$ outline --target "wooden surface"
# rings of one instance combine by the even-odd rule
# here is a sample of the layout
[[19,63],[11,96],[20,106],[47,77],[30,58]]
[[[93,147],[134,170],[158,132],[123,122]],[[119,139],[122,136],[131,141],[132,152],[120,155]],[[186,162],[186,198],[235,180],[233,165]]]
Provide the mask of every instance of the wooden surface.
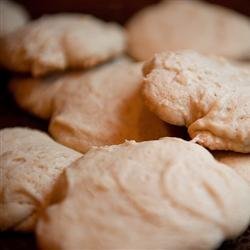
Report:
[[[71,12],[76,12],[89,13],[108,21],[116,21],[123,24],[134,13],[145,6],[160,1],[152,0],[101,0],[97,1],[91,0],[43,0],[39,1],[31,0],[17,0],[21,3],[28,9],[34,19],[46,13]],[[7,83],[9,78],[9,74],[5,72],[0,72],[0,128],[19,126],[26,126],[47,131],[47,122],[34,117],[20,110],[15,104],[7,89]],[[8,232],[6,233],[0,233],[0,250],[37,250],[34,234],[27,234]],[[233,241],[227,241],[221,246],[220,250],[250,250],[250,226],[248,231],[240,237]],[[250,16],[250,0],[209,0],[212,2],[230,7],[240,12]],[[186,0],[175,0],[178,1],[188,1]]]

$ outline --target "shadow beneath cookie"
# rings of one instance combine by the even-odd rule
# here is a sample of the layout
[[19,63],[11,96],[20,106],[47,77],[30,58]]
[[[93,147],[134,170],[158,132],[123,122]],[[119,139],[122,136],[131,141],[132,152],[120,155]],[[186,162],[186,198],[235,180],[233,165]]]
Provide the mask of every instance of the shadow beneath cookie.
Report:
[[0,237],[0,249],[3,250],[25,250],[30,249],[34,250],[38,249],[36,244],[35,235],[30,233],[9,232],[1,232]]
[[0,88],[0,129],[2,129],[8,127],[17,127],[15,126],[23,127],[27,127],[39,129],[43,131],[47,131],[48,123],[48,122],[41,119],[39,119],[23,111],[16,105],[11,95],[8,90],[8,83],[11,77],[9,73],[1,70],[0,75],[0,83],[1,81]]

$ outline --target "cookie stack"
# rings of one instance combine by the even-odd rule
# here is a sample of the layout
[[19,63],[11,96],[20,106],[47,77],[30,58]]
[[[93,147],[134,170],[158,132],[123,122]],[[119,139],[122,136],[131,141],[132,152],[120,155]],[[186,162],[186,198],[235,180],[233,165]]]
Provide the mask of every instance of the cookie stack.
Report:
[[0,130],[1,145],[0,158],[0,230],[35,231],[40,249],[161,249],[174,250],[197,249],[215,249],[226,239],[240,235],[250,223],[250,75],[249,66],[234,60],[250,56],[250,19],[225,9],[196,1],[165,1],[140,12],[133,17],[124,28],[117,24],[107,23],[89,15],[79,14],[61,14],[46,16],[1,35],[0,40],[0,65],[8,70],[16,73],[9,83],[9,89],[19,107],[38,117],[49,121],[48,134],[33,129],[17,127]]

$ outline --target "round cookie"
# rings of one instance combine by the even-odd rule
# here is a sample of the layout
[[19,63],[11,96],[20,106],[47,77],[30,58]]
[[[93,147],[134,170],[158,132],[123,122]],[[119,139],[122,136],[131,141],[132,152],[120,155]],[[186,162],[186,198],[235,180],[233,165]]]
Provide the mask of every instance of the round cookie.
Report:
[[249,18],[225,8],[200,1],[187,1],[167,0],[155,5],[151,6],[139,12],[131,19],[127,25],[128,41],[128,50],[130,55],[139,60],[145,60],[150,58],[157,52],[172,50],[193,49],[203,53],[209,53],[221,55],[233,58],[250,57],[250,22]]
[[1,38],[0,41],[0,64],[10,70],[21,72],[31,72],[33,76],[38,76],[47,74],[53,71],[59,71],[71,68],[85,68],[93,66],[105,61],[122,53],[125,47],[125,35],[121,27],[112,23],[106,23],[91,16],[78,14],[56,14],[58,15],[45,16],[35,21],[31,22],[24,27]]
[[246,153],[250,151],[250,71],[246,70],[234,65],[229,64],[226,60],[217,58],[210,58],[191,51],[173,52],[157,54],[153,59],[145,64],[144,69],[144,73],[145,77],[144,81],[143,92],[147,105],[163,120],[174,125],[187,126],[189,134],[194,141],[212,150],[229,150]]
[[241,176],[250,184],[250,154],[244,154],[232,152],[224,152],[220,151],[222,152],[214,152],[213,154],[216,159],[221,162],[231,167]]
[[58,177],[67,166],[77,159],[81,157],[80,153],[65,147],[55,142],[48,136],[44,133],[34,130],[23,128],[9,128],[0,130],[0,141],[1,145],[0,158],[0,175],[1,179],[0,184],[0,231],[8,230],[27,231],[33,230],[37,220],[38,215],[48,202],[51,191]]
[[0,32],[0,36],[2,36],[19,28],[25,25],[29,19],[29,15],[23,7],[16,3],[8,0],[1,0],[0,3],[0,15],[1,19]]
[[43,118],[50,119],[49,131],[58,142],[82,152],[86,152],[92,146],[99,146],[117,144],[124,142],[126,138],[140,141],[154,139],[170,135],[177,135],[175,130],[168,126],[147,109],[144,104],[141,95],[142,77],[141,68],[141,64],[133,63],[122,59],[89,71],[68,73],[61,75],[44,79],[26,79],[13,81],[10,86],[17,102],[22,108],[31,112]]
[[68,168],[59,180],[54,191],[58,195],[53,204],[46,209],[44,215],[39,218],[36,232],[39,245],[41,249],[117,249],[173,249],[177,250],[188,249],[214,249],[221,243],[224,238],[233,237],[239,234],[246,228],[250,218],[250,188],[246,182],[231,169],[215,160],[207,150],[196,144],[175,138],[164,138],[160,140],[137,143],[132,141],[116,146],[109,146],[92,149]]

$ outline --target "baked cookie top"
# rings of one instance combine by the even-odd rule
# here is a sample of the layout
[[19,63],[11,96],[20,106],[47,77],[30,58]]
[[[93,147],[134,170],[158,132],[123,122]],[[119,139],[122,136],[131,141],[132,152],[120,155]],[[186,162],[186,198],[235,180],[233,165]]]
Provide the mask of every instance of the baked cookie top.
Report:
[[61,193],[52,205],[47,208],[37,225],[37,238],[41,249],[125,249],[170,249],[181,250],[185,245],[185,249],[215,249],[224,238],[233,237],[241,233],[247,226],[250,216],[250,187],[243,179],[227,166],[216,161],[206,149],[194,143],[175,138],[164,138],[159,140],[137,143],[133,141],[129,141],[123,144],[92,149],[68,168],[61,177],[54,192],[58,194],[57,187]]
[[210,53],[229,57],[233,58],[250,57],[250,19],[231,10],[225,8],[200,1],[187,1],[167,0],[155,5],[151,6],[142,10],[131,19],[127,25],[128,37],[128,50],[130,55],[139,60],[145,60],[150,58],[157,52],[172,50],[193,49],[203,53]]
[[10,87],[18,104],[23,108],[43,118],[50,119],[49,131],[57,141],[77,150],[85,153],[91,146],[101,146],[121,143],[128,139],[133,139],[139,141],[157,139],[164,136],[177,135],[174,131],[149,110],[144,104],[141,95],[142,79],[141,64],[133,63],[125,59],[121,59],[105,65],[87,72],[85,71],[74,72],[43,79],[26,79],[22,80],[18,79],[13,81]]
[[106,23],[91,16],[80,14],[58,14],[43,17],[30,23],[16,31],[6,35],[0,39],[0,64],[10,70],[21,72],[29,72],[34,76],[38,76],[47,74],[53,71],[59,71],[71,68],[85,68],[90,67],[105,61],[120,54],[125,48],[125,35],[121,27],[113,23]]
[[51,192],[58,177],[67,166],[75,160],[82,156],[81,154],[73,150],[59,144],[54,141],[46,134],[32,129],[15,127],[17,128],[8,128],[0,130],[0,143],[1,147],[0,154],[0,171],[1,175],[0,186],[0,231],[8,230],[27,231],[33,230],[37,220],[38,215],[48,202]]
[[0,32],[0,36],[2,36],[19,28],[23,26],[28,22],[29,18],[29,16],[26,10],[20,5],[15,2],[7,0],[1,0],[0,3],[0,15],[1,19]]
[[144,97],[147,104],[160,118],[169,123],[176,125],[185,125],[188,129],[189,135],[198,143],[212,150],[229,150],[246,153],[250,151],[250,71],[231,64],[224,59],[207,57],[195,52],[189,51],[181,51],[179,52],[173,52],[156,54],[155,57],[144,65],[144,74],[145,76],[143,90]]
[[233,152],[229,152],[217,151],[219,152],[214,152],[213,154],[217,160],[231,167],[241,176],[250,184],[250,154],[246,154]]

